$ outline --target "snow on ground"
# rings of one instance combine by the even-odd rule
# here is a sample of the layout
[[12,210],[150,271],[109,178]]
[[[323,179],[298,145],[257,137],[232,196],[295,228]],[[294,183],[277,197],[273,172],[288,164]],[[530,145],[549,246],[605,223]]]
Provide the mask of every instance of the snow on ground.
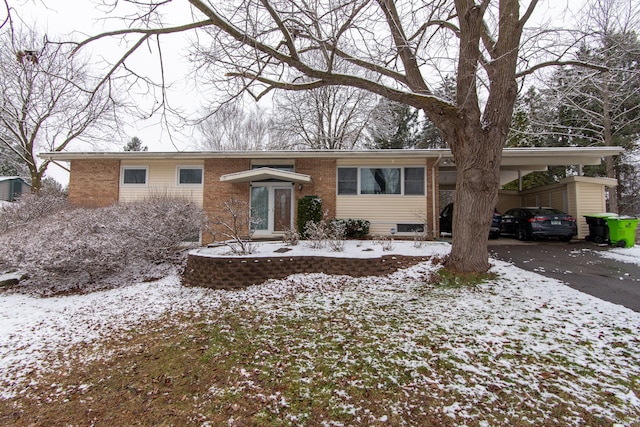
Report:
[[[457,419],[473,418],[473,401],[492,395],[483,385],[489,381],[497,387],[508,391],[514,384],[545,391],[540,378],[565,372],[572,378],[577,376],[570,366],[581,365],[595,373],[585,378],[611,393],[629,413],[640,413],[640,397],[612,379],[620,372],[634,372],[640,364],[640,355],[636,352],[630,355],[624,348],[637,348],[640,331],[640,314],[576,291],[555,280],[522,270],[501,261],[493,261],[497,279],[480,287],[480,291],[454,290],[441,299],[434,294],[424,297],[424,279],[435,268],[429,263],[423,263],[383,278],[364,278],[343,280],[321,274],[295,275],[283,280],[275,280],[239,291],[227,291],[182,287],[175,275],[156,282],[135,284],[125,287],[91,294],[39,299],[18,294],[0,294],[0,397],[7,398],[21,394],[25,384],[35,380],[33,370],[57,369],[66,362],[58,356],[77,343],[92,345],[113,334],[118,334],[169,314],[227,307],[252,305],[275,315],[297,316],[309,309],[333,310],[348,304],[352,309],[354,324],[363,319],[391,318],[394,323],[378,326],[372,333],[384,336],[379,345],[403,347],[414,341],[406,339],[418,333],[437,337],[460,369],[470,373],[471,379],[431,378],[434,383],[416,385],[437,387],[442,390],[467,397],[467,406],[459,402],[444,409]],[[590,411],[615,418],[615,410],[602,403],[593,403],[593,397],[575,380],[558,380],[557,385]],[[445,255],[449,250],[448,244],[426,243],[418,249],[413,242],[394,242],[393,253],[403,254]],[[535,372],[535,365],[530,368],[521,360],[536,360],[552,356],[571,362],[558,366],[555,372]],[[380,251],[381,244],[359,244],[337,255],[367,256]],[[473,357],[480,349],[496,357],[494,363],[481,363]],[[413,360],[403,359],[396,362],[412,365],[431,362],[421,355]],[[623,249],[623,255],[637,258],[636,249]],[[301,243],[297,251],[319,255]],[[418,351],[407,347],[407,355]],[[271,251],[264,248],[260,252],[266,254]],[[499,357],[509,353],[513,357]]]
[[429,256],[435,254],[448,252],[451,244],[444,242],[435,242],[394,240],[386,238],[376,240],[346,240],[341,243],[345,246],[340,250],[334,250],[328,244],[315,248],[307,241],[294,246],[271,242],[255,243],[252,252],[242,255],[234,255],[229,246],[222,245],[213,247],[195,249],[191,252],[201,256],[234,256],[254,258],[258,257],[289,256],[322,256],[348,258],[373,258],[385,255]]
[[603,257],[626,263],[636,264],[640,265],[640,246],[635,246],[628,248],[612,248],[605,251],[596,251],[594,252]]

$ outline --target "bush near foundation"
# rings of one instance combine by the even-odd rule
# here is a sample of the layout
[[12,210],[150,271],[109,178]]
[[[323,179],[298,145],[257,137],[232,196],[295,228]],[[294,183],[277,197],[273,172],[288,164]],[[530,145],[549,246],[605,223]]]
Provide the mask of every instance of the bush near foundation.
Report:
[[301,238],[307,239],[306,229],[307,223],[311,222],[315,223],[320,222],[323,218],[322,203],[322,199],[316,196],[306,196],[298,200],[297,223],[297,227]]
[[370,222],[366,220],[360,219],[352,219],[336,219],[332,221],[332,224],[338,224],[342,227],[344,227],[345,233],[345,238],[350,239],[358,239],[366,237],[369,234]]
[[115,205],[95,209],[73,208],[64,204],[41,215],[30,215],[28,221],[7,220],[16,217],[18,211],[33,211],[27,204],[44,202],[35,197],[0,212],[3,224],[11,223],[0,236],[0,272],[21,271],[29,277],[12,289],[39,295],[85,292],[113,287],[141,280],[149,280],[161,277],[175,270],[175,266],[180,264],[186,247],[184,242],[193,240],[205,223],[205,216],[199,207],[185,200],[159,197],[141,202]]

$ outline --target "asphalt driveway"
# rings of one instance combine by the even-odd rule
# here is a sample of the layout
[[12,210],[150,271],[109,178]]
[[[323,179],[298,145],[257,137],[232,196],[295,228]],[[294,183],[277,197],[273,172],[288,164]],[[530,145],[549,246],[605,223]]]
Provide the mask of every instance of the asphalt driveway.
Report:
[[501,238],[494,241],[489,241],[489,251],[492,257],[512,263],[520,268],[538,273],[545,276],[563,281],[572,288],[611,302],[621,305],[640,313],[640,265],[625,263],[602,257],[596,252],[609,250],[608,246],[599,246],[591,242],[577,241],[568,243],[556,241],[521,242],[507,238]]

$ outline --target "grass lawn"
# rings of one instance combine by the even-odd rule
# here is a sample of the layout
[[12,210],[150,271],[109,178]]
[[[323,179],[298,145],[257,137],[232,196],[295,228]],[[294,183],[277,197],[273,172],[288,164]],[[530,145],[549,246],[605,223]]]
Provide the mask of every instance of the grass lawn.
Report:
[[350,425],[437,426],[590,426],[640,426],[640,314],[574,291],[558,282],[496,261],[492,278],[478,285],[461,286],[446,280],[437,285],[428,280],[437,267],[427,262],[389,276],[357,279],[318,274],[293,276],[236,292],[181,288],[176,277],[100,293],[60,298],[47,309],[43,300],[0,294],[5,313],[16,305],[24,310],[35,305],[48,314],[13,327],[13,335],[2,335],[0,425],[49,426],[53,425],[236,426],[346,426]]

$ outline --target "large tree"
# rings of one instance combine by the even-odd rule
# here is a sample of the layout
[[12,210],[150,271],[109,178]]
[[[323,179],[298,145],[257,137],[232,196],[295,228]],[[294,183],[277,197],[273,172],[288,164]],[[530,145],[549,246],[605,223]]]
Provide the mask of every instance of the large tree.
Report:
[[[420,109],[438,129],[452,151],[457,169],[454,230],[455,235],[448,266],[459,271],[486,271],[489,267],[486,239],[497,197],[502,150],[506,141],[518,88],[516,79],[547,64],[559,63],[559,57],[546,57],[560,44],[559,40],[550,38],[548,28],[538,29],[544,38],[539,40],[533,30],[524,38],[525,28],[538,4],[538,0],[438,0],[430,2],[419,0],[350,0],[346,1],[318,0],[312,2],[297,0],[238,0],[232,1],[188,0],[200,20],[173,27],[162,24],[161,10],[166,1],[150,1],[127,29],[97,36],[139,34],[138,46],[151,37],[189,29],[198,29],[200,60],[198,72],[229,82],[259,98],[273,89],[300,91],[340,85],[366,90],[384,98]],[[451,100],[438,95],[434,90],[434,76],[455,75],[455,94]]]
[[368,131],[370,135],[372,148],[387,149],[394,149],[415,148],[421,137],[420,133],[419,110],[405,104],[390,101],[385,98],[381,98],[372,114],[371,120],[368,126]]
[[56,152],[66,150],[73,142],[81,139],[90,142],[95,138],[102,138],[105,127],[115,121],[113,114],[115,103],[106,85],[97,89],[88,72],[88,60],[78,56],[71,57],[68,45],[49,42],[46,37],[38,34],[34,31],[21,31],[9,25],[0,28],[0,40],[3,47],[0,51],[0,125],[0,142],[4,149],[12,152],[28,170],[33,192],[39,192],[44,175],[51,160],[39,160],[36,155],[42,151]]
[[279,149],[325,149],[329,150],[356,149],[363,145],[365,135],[364,131],[370,119],[375,103],[375,97],[370,92],[351,87],[331,86],[326,86],[304,91],[284,91],[274,96],[274,103],[273,126],[277,138],[274,142]]
[[[539,92],[531,89],[517,104],[510,140],[511,145],[554,146],[622,146],[631,151],[640,136],[640,42],[636,33],[640,28],[640,5],[637,1],[623,0],[590,0],[583,19],[585,37],[573,54],[579,61],[602,65],[602,69],[593,69],[577,66],[567,66],[556,69],[550,78],[546,79],[548,86]],[[616,159],[608,157],[601,167],[585,167],[584,174],[606,176],[619,179],[617,190],[609,193],[610,210],[618,212],[618,200],[626,190],[627,180],[621,178],[622,169],[630,170],[622,161],[630,156],[621,156]],[[565,173],[571,168],[567,167]]]
[[271,118],[262,110],[258,108],[247,110],[237,101],[224,103],[198,123],[197,129],[201,136],[195,145],[197,149],[205,150],[220,151],[230,150],[234,151],[261,150],[269,147],[271,134]]
[[[581,46],[576,56],[580,60],[600,64],[607,69],[603,72],[596,72],[578,67],[566,67],[557,73],[554,80],[555,84],[552,89],[560,104],[558,120],[570,130],[571,142],[578,145],[590,145],[621,146],[629,148],[635,143],[640,135],[640,43],[636,31],[640,29],[640,7],[636,2],[630,3],[624,0],[591,0],[589,9],[590,13],[591,35]],[[606,176],[613,178],[620,178],[614,158],[608,157],[605,162]],[[618,193],[612,191],[609,198],[610,208],[613,212],[618,212],[618,198],[622,191],[622,184]]]

